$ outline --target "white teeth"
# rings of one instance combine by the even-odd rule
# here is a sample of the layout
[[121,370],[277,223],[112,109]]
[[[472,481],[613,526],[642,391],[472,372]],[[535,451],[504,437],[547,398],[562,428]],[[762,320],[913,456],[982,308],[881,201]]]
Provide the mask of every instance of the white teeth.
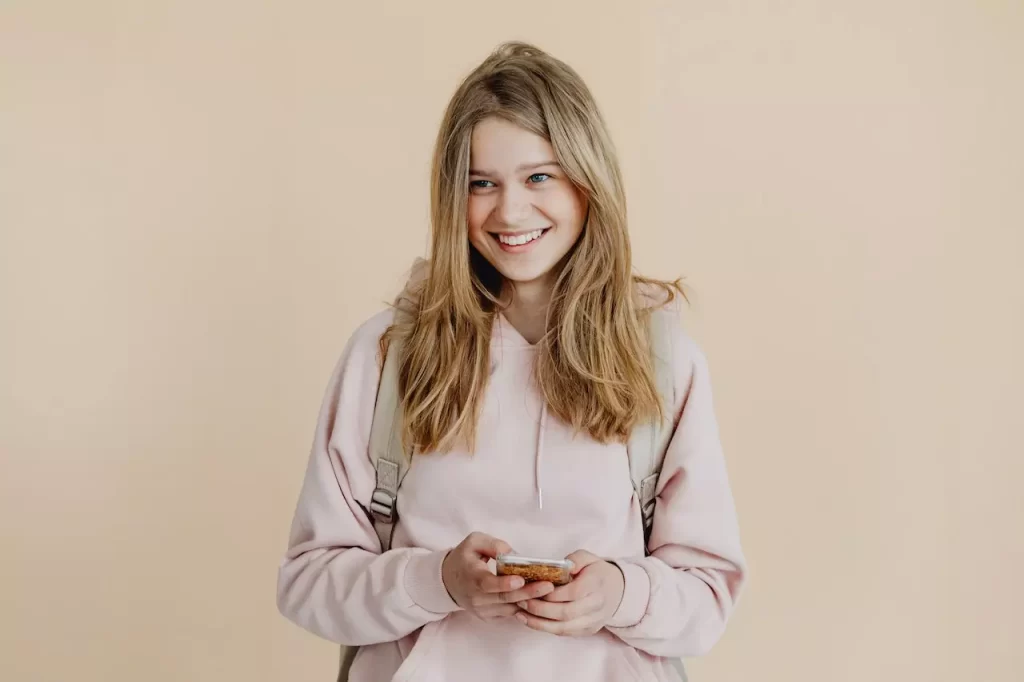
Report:
[[532,232],[519,235],[506,235],[502,234],[498,235],[499,241],[503,244],[513,246],[523,245],[532,241],[538,238],[543,234],[544,230],[536,230]]

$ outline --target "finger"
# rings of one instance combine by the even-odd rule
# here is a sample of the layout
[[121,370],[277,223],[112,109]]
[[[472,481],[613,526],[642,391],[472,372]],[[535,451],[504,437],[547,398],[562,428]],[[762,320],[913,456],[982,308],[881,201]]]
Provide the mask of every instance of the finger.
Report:
[[592,618],[587,616],[576,620],[565,622],[544,619],[525,612],[520,612],[515,616],[521,623],[534,630],[562,636],[574,636],[596,632]]
[[574,577],[587,566],[603,560],[601,558],[585,550],[576,550],[565,558],[572,561],[574,566],[571,572]]
[[[542,598],[555,587],[548,581],[537,581],[523,585],[517,589],[500,589],[496,592],[489,592],[481,589],[471,598],[471,602],[475,608],[498,604],[510,604],[514,605],[521,601]],[[514,575],[507,578],[514,578]]]
[[549,594],[554,588],[552,583],[545,581],[535,581],[537,582],[527,583],[523,588],[511,591],[499,593],[499,597],[503,602],[513,604],[522,601],[541,598]]
[[[485,571],[478,575],[475,581],[476,588],[480,593],[490,595],[498,595],[499,593],[510,592],[523,588],[526,584],[525,578],[518,576],[498,576]],[[496,597],[494,601],[496,603],[501,600]]]
[[514,617],[521,623],[532,629],[539,631],[557,635],[566,635],[565,623],[538,617],[526,612],[521,611]]
[[482,619],[489,620],[500,618],[505,618],[515,616],[519,611],[518,607],[514,604],[497,604],[490,606],[486,606],[475,610],[475,614]]
[[558,621],[569,621],[568,612],[569,604],[563,603],[553,603],[542,600],[526,600],[518,603],[519,608],[525,612],[535,616],[549,620]]
[[500,554],[513,552],[511,546],[504,541],[489,535],[481,533],[471,533],[466,539],[466,547],[478,555],[489,558],[495,558]]
[[550,620],[567,622],[579,619],[600,610],[603,602],[600,595],[592,594],[580,600],[566,603],[555,603],[543,600],[529,600],[518,603],[521,609],[533,615]]
[[596,585],[595,581],[588,579],[588,576],[584,576],[564,586],[555,587],[544,599],[551,602],[570,602],[579,600],[596,591]]

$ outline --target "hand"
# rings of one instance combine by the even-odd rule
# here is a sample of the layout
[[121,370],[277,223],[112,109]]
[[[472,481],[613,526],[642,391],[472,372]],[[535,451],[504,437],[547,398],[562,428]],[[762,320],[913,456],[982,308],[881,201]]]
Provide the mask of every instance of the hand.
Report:
[[559,635],[570,636],[592,635],[602,629],[614,615],[622,599],[625,585],[622,571],[617,566],[581,549],[566,557],[574,562],[574,580],[566,585],[558,587],[542,599],[532,599],[521,601],[518,605],[522,610],[516,616],[522,623],[533,629]]
[[472,533],[447,554],[442,564],[442,580],[448,592],[457,605],[484,620],[514,616],[519,610],[515,603],[526,600],[537,599],[551,593],[554,588],[553,583],[541,581],[526,584],[521,576],[497,576],[490,571],[487,561],[501,553],[509,553],[513,550],[506,542],[481,533]]

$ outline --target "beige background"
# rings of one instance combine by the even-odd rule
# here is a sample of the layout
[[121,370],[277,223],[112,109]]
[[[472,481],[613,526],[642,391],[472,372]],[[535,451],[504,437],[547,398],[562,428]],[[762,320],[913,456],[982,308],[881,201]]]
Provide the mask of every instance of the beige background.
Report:
[[707,351],[753,579],[727,636],[708,658],[690,663],[694,681],[1020,680],[1024,504],[1021,425],[1024,333],[1024,76],[1024,5],[1018,2],[664,2],[372,3],[226,2],[31,2],[0,5],[0,605],[0,680],[321,681],[332,679],[336,650],[276,615],[274,579],[326,378],[351,330],[394,292],[405,267],[426,245],[428,156],[443,106],[460,78],[503,38],[529,39],[573,64],[590,83],[610,123],[627,177],[637,264],[651,275],[686,274],[693,291],[690,326]]

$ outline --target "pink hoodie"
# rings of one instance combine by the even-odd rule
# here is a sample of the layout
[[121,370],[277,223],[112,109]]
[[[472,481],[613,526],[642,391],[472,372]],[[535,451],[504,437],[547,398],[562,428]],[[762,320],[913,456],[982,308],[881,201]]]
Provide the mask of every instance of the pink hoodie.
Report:
[[[383,553],[366,511],[376,479],[367,451],[379,370],[377,341],[393,317],[389,310],[366,321],[350,339],[327,388],[278,583],[278,605],[282,614],[302,627],[333,642],[362,647],[349,676],[353,682],[374,680],[468,682],[485,680],[664,681],[680,679],[664,657],[696,656],[707,652],[721,636],[745,577],[733,500],[720,445],[705,357],[677,324],[675,332],[676,408],[677,424],[660,479],[650,555],[645,557],[640,508],[632,490],[625,445],[601,445],[549,415],[531,376],[536,350],[503,317],[498,315],[491,344],[492,372],[480,418],[476,451],[416,456],[401,488],[392,550]],[[531,630],[513,618],[484,622],[461,610],[451,599],[440,577],[445,552],[475,530],[503,539],[523,555],[561,558],[580,548],[616,561],[625,574],[625,594],[610,624],[594,636],[562,637]]]

